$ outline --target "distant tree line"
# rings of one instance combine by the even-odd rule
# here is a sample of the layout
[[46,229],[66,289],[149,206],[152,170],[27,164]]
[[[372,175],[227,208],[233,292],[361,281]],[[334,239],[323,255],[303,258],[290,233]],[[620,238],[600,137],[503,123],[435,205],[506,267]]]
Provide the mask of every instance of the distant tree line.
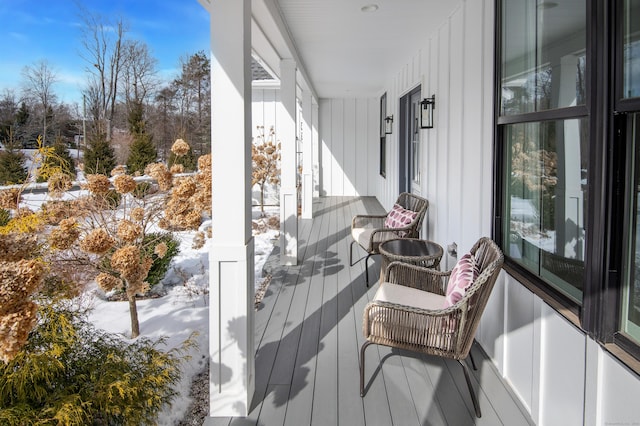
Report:
[[[162,81],[158,75],[157,62],[145,42],[130,38],[128,23],[122,18],[108,19],[86,10],[81,10],[82,26],[80,54],[86,63],[85,71],[86,79],[81,103],[67,104],[59,101],[56,91],[57,73],[46,59],[23,68],[21,87],[4,91],[0,96],[0,141],[4,148],[0,153],[0,164],[12,163],[21,156],[16,151],[27,148],[37,148],[38,136],[45,147],[60,144],[85,151],[84,165],[88,172],[97,172],[112,164],[127,164],[130,173],[142,171],[150,162],[170,160],[172,143],[179,138],[188,142],[195,158],[210,152],[210,61],[204,50],[178,58],[180,72],[172,81]],[[0,184],[17,183],[13,178],[4,183],[0,175]],[[86,131],[86,142],[81,138]]]

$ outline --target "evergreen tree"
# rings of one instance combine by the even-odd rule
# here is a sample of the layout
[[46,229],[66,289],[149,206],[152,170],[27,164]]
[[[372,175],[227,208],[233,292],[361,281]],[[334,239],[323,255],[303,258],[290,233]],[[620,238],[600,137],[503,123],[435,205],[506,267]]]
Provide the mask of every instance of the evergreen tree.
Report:
[[132,174],[138,172],[142,173],[147,165],[156,162],[157,158],[157,152],[152,140],[152,135],[146,132],[146,124],[144,118],[143,106],[141,102],[133,102],[128,118],[129,125],[129,129],[134,138],[127,161],[128,172]]
[[0,151],[0,185],[24,183],[28,175],[28,171],[24,164],[26,160],[23,154],[19,150],[13,149],[13,146],[5,141],[5,151]]
[[88,174],[99,174],[110,175],[111,170],[116,166],[115,152],[106,139],[105,134],[100,134],[88,141],[88,146],[85,150],[84,155],[84,171]]
[[130,148],[130,153],[127,162],[128,173],[134,174],[137,172],[143,173],[146,166],[157,161],[157,152],[155,147],[152,142],[152,136],[146,133],[139,134],[134,135],[134,140]]
[[44,164],[41,165],[38,172],[37,182],[45,182],[55,172],[60,171],[68,175],[73,179],[75,179],[75,172],[74,161],[66,145],[61,137],[57,137],[52,147],[44,159]]
[[171,152],[168,161],[169,168],[175,164],[181,164],[184,168],[184,172],[194,172],[197,168],[197,160],[193,151],[194,150],[189,150],[187,153],[181,156],[178,156]]

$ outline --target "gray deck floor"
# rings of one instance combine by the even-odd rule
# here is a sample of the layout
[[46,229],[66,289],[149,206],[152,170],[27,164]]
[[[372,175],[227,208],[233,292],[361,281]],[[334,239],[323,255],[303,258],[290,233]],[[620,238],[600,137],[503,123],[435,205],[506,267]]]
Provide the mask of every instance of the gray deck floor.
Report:
[[[419,355],[375,345],[367,349],[365,383],[369,390],[363,399],[359,394],[359,347],[364,343],[361,330],[363,308],[376,292],[380,261],[370,262],[371,289],[365,286],[364,261],[349,267],[350,222],[354,214],[378,214],[384,212],[379,203],[372,197],[325,197],[314,200],[314,219],[299,221],[299,266],[275,268],[273,279],[256,314],[256,387],[249,418],[209,418],[205,425],[350,425],[503,425],[513,426],[533,424],[477,344],[472,348],[478,369],[472,373],[483,416],[476,419],[461,367],[457,362]],[[365,254],[355,247],[354,258]]]

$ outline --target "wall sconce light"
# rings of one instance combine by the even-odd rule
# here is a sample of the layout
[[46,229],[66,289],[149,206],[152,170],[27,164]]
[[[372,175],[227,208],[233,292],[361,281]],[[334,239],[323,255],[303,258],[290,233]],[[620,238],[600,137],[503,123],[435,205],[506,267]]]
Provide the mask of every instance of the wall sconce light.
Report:
[[423,99],[420,103],[421,104],[420,125],[421,128],[433,128],[434,121],[433,120],[433,111],[435,108],[435,93],[432,97]]
[[385,134],[391,134],[392,132],[393,115],[392,115],[385,117]]

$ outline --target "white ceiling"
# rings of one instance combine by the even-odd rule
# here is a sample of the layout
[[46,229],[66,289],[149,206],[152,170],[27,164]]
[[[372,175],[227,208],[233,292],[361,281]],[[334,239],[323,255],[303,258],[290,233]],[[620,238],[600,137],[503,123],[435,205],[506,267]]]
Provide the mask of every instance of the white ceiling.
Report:
[[[294,58],[300,66],[302,78],[307,81],[318,98],[377,96],[384,87],[418,50],[427,44],[429,38],[460,3],[456,1],[438,0],[252,0],[252,11],[254,26],[253,46],[256,51],[273,71],[278,73],[278,58]],[[361,8],[374,3],[379,9],[374,12],[363,12]],[[278,35],[277,28],[284,29],[285,37]],[[265,39],[255,32],[263,32]]]

